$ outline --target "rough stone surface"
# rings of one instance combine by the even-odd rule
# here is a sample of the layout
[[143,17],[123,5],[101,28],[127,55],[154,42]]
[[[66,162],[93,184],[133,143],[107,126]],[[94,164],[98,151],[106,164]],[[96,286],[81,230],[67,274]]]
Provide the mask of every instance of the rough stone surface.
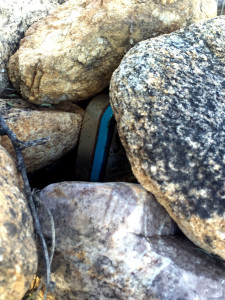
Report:
[[[73,111],[71,112],[60,111],[53,108],[38,108],[34,107],[28,102],[21,99],[0,99],[0,112],[5,118],[6,123],[17,136],[17,138],[26,141],[34,139],[49,137],[51,139],[45,144],[27,148],[23,150],[23,152],[27,170],[29,172],[39,169],[47,165],[61,157],[67,152],[75,147],[78,139],[82,121],[82,110],[72,103],[69,109],[66,105],[61,109]],[[8,136],[2,136],[0,139],[0,144],[3,146],[14,156],[14,150]]]
[[208,21],[202,22],[171,34],[142,42],[129,52],[113,75],[111,85],[111,101],[117,122],[119,134],[126,151],[136,177],[141,184],[155,195],[157,199],[167,210],[182,230],[194,243],[208,251],[219,255],[225,259],[225,185],[224,181],[225,173],[225,153],[224,149],[225,139],[224,125],[225,95],[225,81],[224,77],[225,63],[225,17],[223,16]]
[[36,272],[37,266],[37,252],[33,229],[33,221],[24,195],[22,191],[23,186],[22,181],[17,171],[14,163],[12,159],[5,149],[0,144],[0,164],[1,168],[0,177],[0,257],[0,300],[10,300],[21,299],[29,287]]
[[74,1],[70,0],[60,6],[53,14],[31,26],[27,32],[25,37],[21,42],[19,50],[10,58],[9,67],[9,76],[15,87],[25,98],[34,103],[40,103],[44,102],[55,103],[66,100],[80,100],[90,98],[104,89],[109,83],[112,73],[116,68],[127,50],[140,41],[164,33],[168,33],[199,20],[216,16],[217,10],[216,0],[164,1],[140,0],[98,0],[82,0]]
[[56,0],[23,0],[22,2],[19,0],[0,0],[0,94],[8,84],[7,64],[10,56],[18,49],[20,40],[24,37],[24,34],[30,25],[42,18],[46,17],[50,13],[60,4],[66,1]]
[[[98,183],[65,182],[51,185],[42,190],[40,196],[54,216],[56,228],[56,251],[52,267],[53,277],[56,282],[56,296],[58,300],[110,299],[133,300],[140,299],[157,300],[194,300],[225,299],[224,265],[218,266],[214,260],[198,249],[189,241],[166,235],[174,233],[176,229],[172,220],[163,208],[156,201],[152,194],[148,193],[139,184],[117,183]],[[45,235],[49,239],[48,224],[44,221]],[[46,221],[46,216],[42,213],[42,218]]]

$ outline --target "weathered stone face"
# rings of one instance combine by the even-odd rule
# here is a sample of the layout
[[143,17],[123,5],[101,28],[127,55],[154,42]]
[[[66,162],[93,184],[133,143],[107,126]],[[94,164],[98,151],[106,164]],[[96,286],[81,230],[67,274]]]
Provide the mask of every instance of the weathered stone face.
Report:
[[153,39],[142,42],[129,51],[118,68],[113,75],[111,83],[111,102],[117,122],[119,134],[128,156],[134,173],[141,184],[155,195],[158,200],[167,210],[183,231],[192,241],[206,250],[225,258],[225,181],[225,152],[224,148],[225,140],[225,81],[224,77],[225,63],[225,17],[218,17],[209,21],[201,22],[179,31]]
[[[88,299],[112,299],[135,300],[139,299],[158,300],[224,299],[225,295],[224,264],[217,265],[215,261],[194,246],[190,241],[179,239],[173,235],[176,229],[172,220],[151,194],[145,191],[139,184],[111,183],[63,182],[47,186],[41,191],[40,198],[51,211],[55,220],[56,234],[56,250],[52,265],[53,278],[56,282],[55,294],[57,299],[83,300]],[[51,235],[45,214],[41,213],[45,237],[49,239]]]
[[0,299],[4,300],[5,299],[10,300],[21,299],[29,287],[36,272],[37,266],[37,252],[33,228],[33,221],[27,203],[26,199],[22,191],[23,185],[14,163],[12,159],[5,149],[0,144],[0,164],[1,168],[0,177],[0,257]]
[[[52,108],[38,108],[34,107],[28,102],[21,99],[0,99],[0,111],[10,129],[15,133],[18,139],[25,141],[42,138],[50,138],[45,144],[31,147],[24,149],[23,152],[27,172],[31,172],[47,165],[61,157],[67,152],[71,150],[76,146],[82,122],[82,109],[78,108],[75,104],[71,104],[69,108],[65,105],[61,108],[60,106],[56,109]],[[0,139],[0,144],[5,147],[10,154],[15,157],[15,152],[10,140],[7,136],[2,136]],[[69,110],[73,112],[59,111],[58,109]]]
[[25,32],[31,24],[45,17],[55,9],[63,1],[57,0],[23,0],[23,3],[19,0],[1,0],[0,5],[0,94],[8,84],[7,64],[10,56],[18,49],[20,40],[24,37]]
[[79,0],[77,1],[68,1],[59,7],[53,14],[31,26],[26,33],[25,37],[21,42],[19,50],[9,60],[9,76],[15,87],[25,98],[34,103],[55,103],[66,100],[80,100],[90,98],[103,90],[109,83],[112,73],[118,66],[120,61],[126,52],[139,41],[165,33],[168,33],[199,20],[216,16],[216,0],[166,1],[144,1],[116,0],[112,1],[106,0]]

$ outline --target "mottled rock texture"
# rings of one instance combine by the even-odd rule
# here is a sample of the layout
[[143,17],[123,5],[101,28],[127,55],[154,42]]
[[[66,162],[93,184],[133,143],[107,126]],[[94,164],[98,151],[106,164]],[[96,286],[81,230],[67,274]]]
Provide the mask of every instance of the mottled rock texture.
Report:
[[22,299],[22,298],[29,286],[36,272],[37,266],[37,252],[33,229],[33,221],[24,195],[22,191],[23,186],[21,178],[18,173],[15,165],[12,159],[5,149],[0,144],[0,164],[1,168],[0,177],[0,257],[0,300],[9,300]]
[[216,16],[217,5],[215,0],[165,1],[113,0],[82,0],[74,1],[70,0],[60,6],[53,14],[31,26],[27,32],[25,37],[21,42],[19,50],[10,58],[9,67],[9,76],[15,87],[25,98],[34,103],[40,103],[44,102],[55,103],[66,100],[80,100],[89,98],[103,90],[109,83],[112,73],[116,68],[124,55],[133,45],[142,40],[159,35],[163,33],[168,33],[199,20]]
[[[174,233],[176,229],[172,220],[163,208],[158,204],[153,195],[147,192],[139,184],[115,183],[99,183],[64,182],[51,185],[42,190],[40,197],[51,211],[55,219],[56,231],[56,251],[52,267],[53,277],[56,282],[56,296],[58,300],[110,299],[133,300],[141,299],[160,300],[197,300],[221,299],[225,298],[224,266],[219,267],[215,262],[199,250],[190,242],[179,240],[173,236],[166,236]],[[41,212],[46,239],[50,238],[47,219]]]
[[201,22],[171,34],[142,42],[129,51],[112,77],[111,86],[111,102],[117,122],[119,134],[131,164],[133,172],[140,183],[155,195],[157,199],[166,209],[182,230],[194,243],[208,251],[219,255],[225,259],[225,166],[225,152],[224,148],[225,140],[225,80],[224,76],[225,64],[225,17],[223,16],[205,22]]
[[56,0],[23,0],[22,2],[19,0],[1,0],[0,3],[0,94],[8,84],[7,64],[10,56],[18,49],[20,40],[24,37],[25,32],[31,24],[45,17],[55,9],[60,4],[66,1]]
[[[44,145],[40,145],[27,148],[23,150],[24,157],[27,171],[30,172],[41,168],[47,165],[61,157],[67,152],[75,147],[78,139],[82,121],[82,110],[72,103],[69,109],[66,105],[61,109],[73,111],[72,113],[58,110],[53,108],[38,108],[33,106],[28,102],[21,99],[0,99],[0,111],[10,129],[14,131],[18,139],[25,141],[41,138],[49,137],[50,139]],[[7,136],[2,136],[0,139],[0,144],[6,148],[14,157],[15,155],[11,142]]]

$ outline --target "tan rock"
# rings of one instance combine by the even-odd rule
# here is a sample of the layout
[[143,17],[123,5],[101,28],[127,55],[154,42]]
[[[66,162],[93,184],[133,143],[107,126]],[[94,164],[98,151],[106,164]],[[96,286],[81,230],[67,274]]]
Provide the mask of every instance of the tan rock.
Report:
[[[74,113],[56,110],[53,108],[37,108],[31,105],[31,104],[20,99],[6,100],[8,99],[0,99],[0,111],[10,129],[14,131],[18,139],[25,141],[41,138],[49,137],[51,139],[45,144],[27,148],[23,150],[27,171],[31,172],[47,165],[61,157],[64,154],[75,147],[77,142],[82,121],[81,109],[73,104],[70,105],[70,111],[73,105],[73,112]],[[10,141],[7,136],[2,136],[0,139],[0,144],[3,146],[14,156],[14,150]],[[68,106],[65,110],[69,110]]]
[[22,189],[23,185],[13,160],[4,148],[0,144],[0,163],[1,167],[0,178],[0,242],[0,300],[13,300],[22,298],[29,286],[36,272],[37,266],[37,252],[33,229],[33,221],[24,195]]
[[21,42],[19,50],[10,58],[9,67],[9,76],[17,90],[28,100],[35,103],[55,103],[66,100],[80,100],[89,98],[103,90],[109,83],[111,75],[128,49],[135,45],[139,41],[165,33],[168,33],[199,20],[216,16],[217,7],[215,0],[163,1],[116,0],[112,1],[106,0],[79,0],[75,1],[71,0],[63,4],[51,15],[31,26],[26,33],[25,37]]
[[[45,285],[44,285],[42,280],[37,276],[35,276],[30,286],[30,288],[26,293],[23,299],[23,300],[27,300],[32,299],[34,295],[37,291],[38,287],[40,290],[35,300],[43,300],[45,295]],[[52,293],[48,292],[46,300],[60,300],[55,297],[54,293]]]
[[57,7],[66,0],[23,0],[23,3],[19,0],[1,0],[0,3],[0,93],[7,87],[9,80],[8,81],[7,67],[8,59],[18,48],[20,40],[24,37],[24,34],[31,24],[45,17],[51,13]]

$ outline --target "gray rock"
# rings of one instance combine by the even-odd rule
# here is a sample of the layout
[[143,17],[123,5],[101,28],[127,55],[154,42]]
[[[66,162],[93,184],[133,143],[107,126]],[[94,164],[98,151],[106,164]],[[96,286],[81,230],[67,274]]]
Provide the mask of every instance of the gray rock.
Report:
[[16,0],[1,0],[0,3],[0,94],[7,86],[9,81],[7,73],[7,65],[9,57],[18,49],[20,41],[28,27],[35,22],[45,17],[54,10],[57,6],[66,1],[58,0],[23,0],[23,2]]
[[[170,235],[176,232],[176,227],[166,212],[155,200],[153,196],[137,184],[117,183],[98,183],[65,182],[51,185],[41,191],[40,197],[51,211],[55,219],[56,231],[56,251],[52,266],[53,278],[56,282],[56,296],[58,300],[111,299],[134,300],[138,299],[163,300],[194,300],[224,299],[225,295],[224,266],[218,266],[214,260],[200,251],[189,241],[180,239]],[[50,237],[45,215],[41,213],[46,239]]]
[[225,17],[221,16],[204,22],[197,23],[179,31],[153,39],[142,42],[129,51],[118,68],[113,75],[111,83],[111,101],[117,122],[119,134],[131,164],[134,175],[143,186],[154,194],[157,199],[166,209],[185,234],[197,245],[208,251],[225,258],[225,184],[224,180],[225,174],[225,114],[225,81],[224,77],[225,63]]
[[15,163],[5,149],[0,144],[0,163],[1,167],[0,180],[0,244],[0,300],[10,300],[21,299],[29,287],[37,270],[37,252],[35,238],[33,228],[33,222],[27,202],[23,192],[23,184],[21,178],[16,169]]

